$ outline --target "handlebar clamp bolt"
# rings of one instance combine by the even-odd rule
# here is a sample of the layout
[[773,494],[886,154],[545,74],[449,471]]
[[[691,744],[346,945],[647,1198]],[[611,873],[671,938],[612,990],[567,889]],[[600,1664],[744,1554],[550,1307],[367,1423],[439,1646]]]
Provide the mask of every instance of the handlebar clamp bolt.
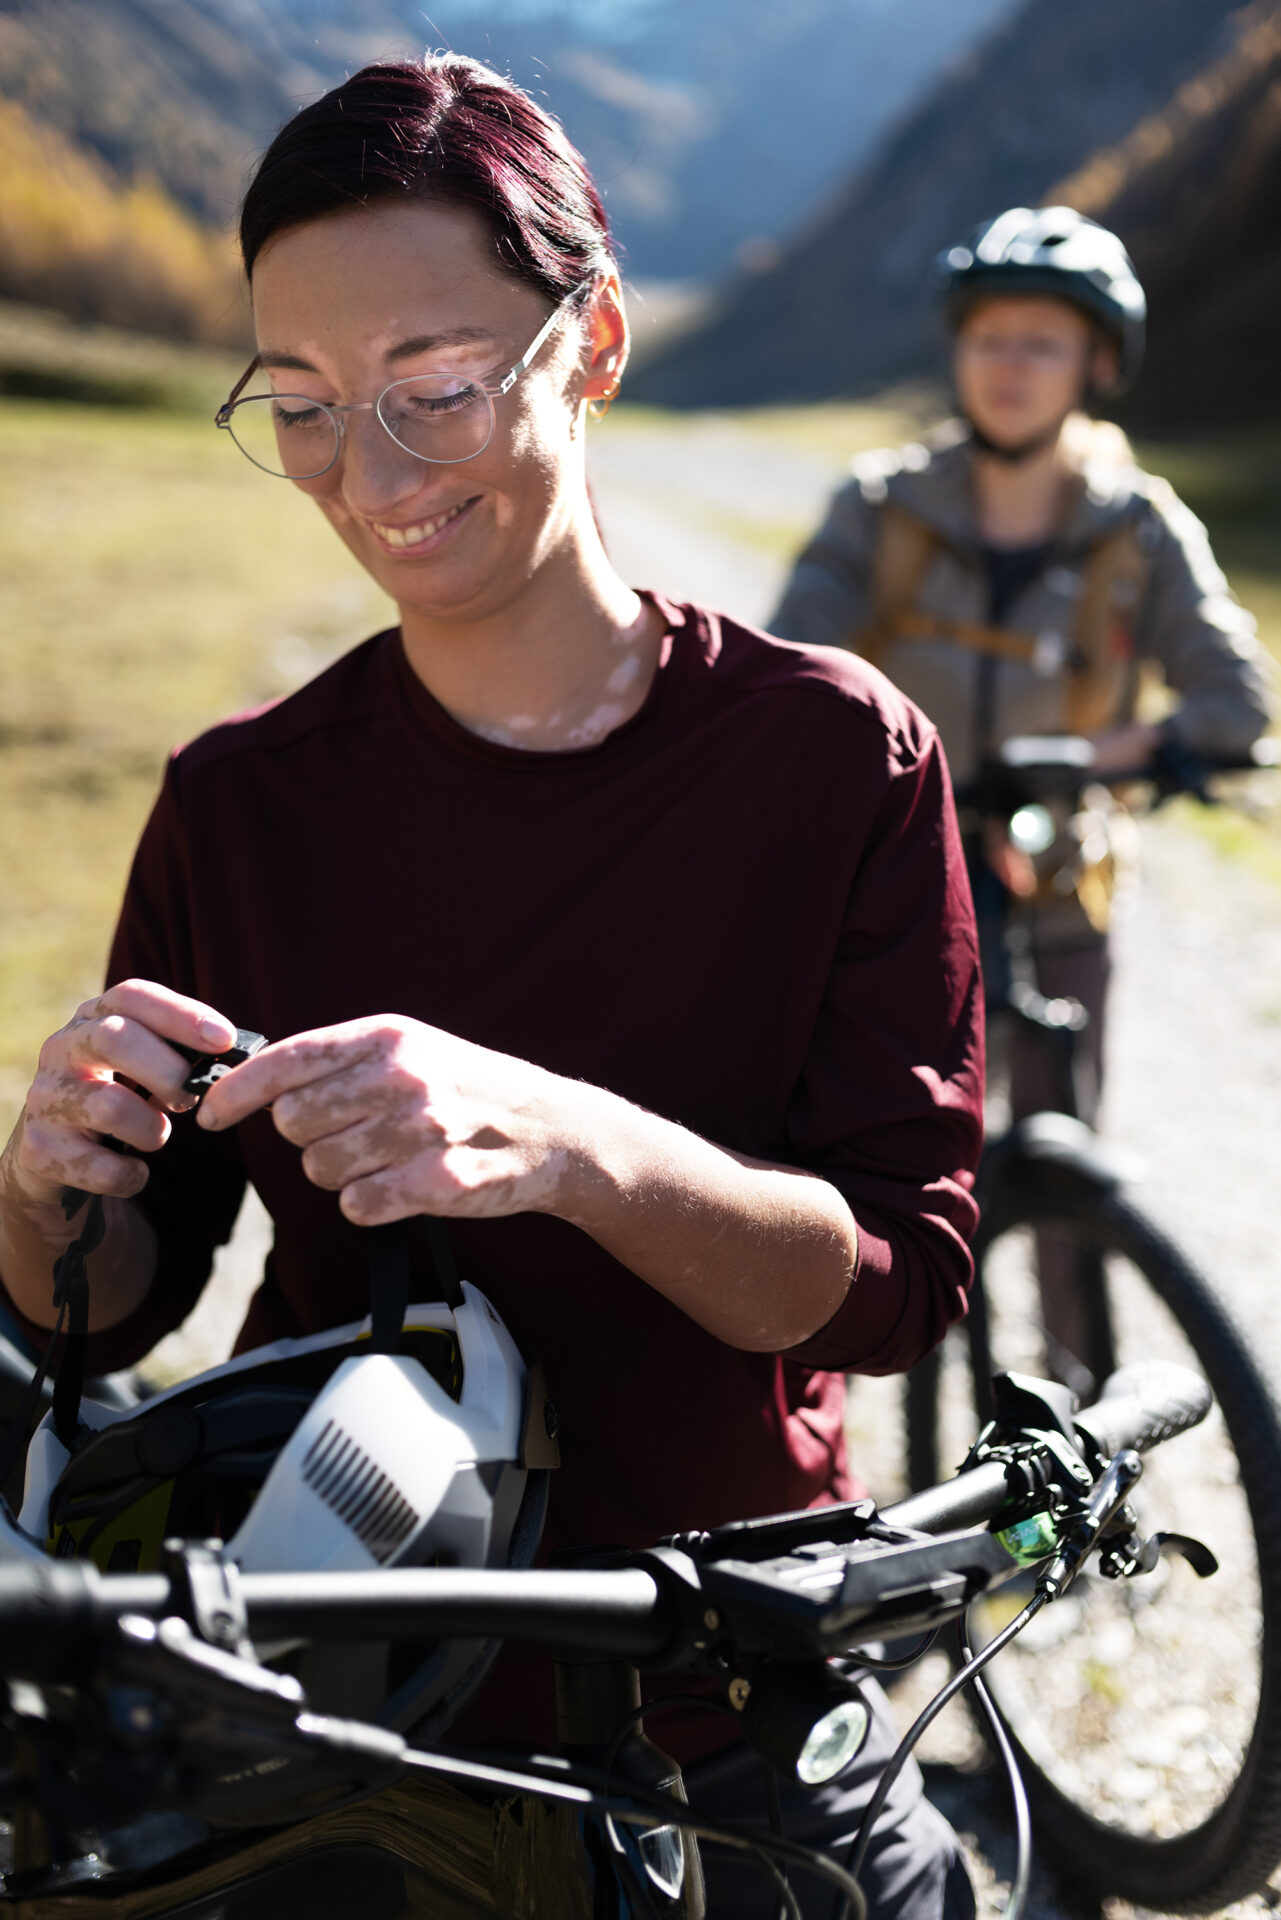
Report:
[[710,1631],[714,1631],[718,1629],[721,1623],[719,1614],[714,1608],[709,1608],[703,1614],[703,1625]]

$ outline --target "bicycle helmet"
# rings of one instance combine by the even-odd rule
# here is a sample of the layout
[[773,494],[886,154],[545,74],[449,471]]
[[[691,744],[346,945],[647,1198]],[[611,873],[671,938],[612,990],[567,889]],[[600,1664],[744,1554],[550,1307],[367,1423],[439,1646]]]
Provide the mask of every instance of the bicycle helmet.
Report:
[[937,261],[944,307],[954,330],[977,300],[1003,294],[1050,297],[1070,302],[1096,321],[1118,349],[1119,365],[1114,391],[1120,391],[1133,382],[1141,366],[1145,347],[1146,300],[1128,253],[1117,236],[1071,208],[1059,206],[1037,209],[1013,208],[982,224],[966,243],[949,248]]
[[[19,1533],[8,1532],[7,1550],[91,1559],[106,1572],[158,1566],[166,1539],[224,1539],[226,1556],[246,1571],[351,1570],[397,1565],[529,1566],[536,1551],[546,1509],[547,1468],[556,1464],[555,1419],[537,1366],[527,1364],[491,1303],[469,1283],[454,1280],[455,1300],[402,1308],[380,1341],[378,1304],[365,1320],[256,1350],[155,1396],[139,1408],[118,1410],[85,1402],[74,1448],[63,1446],[48,1414],[31,1440]],[[312,1707],[383,1724],[425,1741],[437,1736],[482,1679],[497,1645],[479,1641],[258,1649],[300,1676]],[[247,1779],[242,1793],[230,1792],[219,1819],[263,1821],[263,1781]],[[269,1782],[273,1807],[293,1806],[290,1784],[277,1771]]]

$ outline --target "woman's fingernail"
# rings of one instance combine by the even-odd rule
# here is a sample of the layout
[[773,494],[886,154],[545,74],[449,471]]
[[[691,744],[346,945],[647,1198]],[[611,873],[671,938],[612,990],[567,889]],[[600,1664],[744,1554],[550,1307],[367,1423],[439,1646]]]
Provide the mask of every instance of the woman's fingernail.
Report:
[[197,1030],[200,1038],[212,1044],[225,1044],[226,1027],[223,1022],[213,1019],[204,1019],[199,1022]]
[[197,1114],[197,1124],[206,1129],[215,1130],[220,1124],[217,1114],[212,1112],[206,1107],[202,1105]]

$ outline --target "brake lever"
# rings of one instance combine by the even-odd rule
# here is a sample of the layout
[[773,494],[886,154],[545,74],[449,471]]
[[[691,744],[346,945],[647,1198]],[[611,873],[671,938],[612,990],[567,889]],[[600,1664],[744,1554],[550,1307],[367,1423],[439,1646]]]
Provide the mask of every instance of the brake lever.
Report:
[[1130,1448],[1117,1453],[1091,1490],[1079,1515],[1072,1525],[1056,1556],[1038,1577],[1037,1588],[1053,1600],[1061,1597],[1076,1579],[1084,1562],[1119,1510],[1123,1508],[1130,1492],[1142,1473],[1142,1462],[1139,1455]]
[[1152,1573],[1163,1555],[1176,1555],[1185,1559],[1200,1579],[1209,1578],[1219,1570],[1219,1562],[1211,1550],[1198,1540],[1174,1531],[1158,1531],[1145,1540],[1133,1530],[1126,1540],[1113,1543],[1100,1554],[1100,1571],[1105,1577],[1114,1579]]

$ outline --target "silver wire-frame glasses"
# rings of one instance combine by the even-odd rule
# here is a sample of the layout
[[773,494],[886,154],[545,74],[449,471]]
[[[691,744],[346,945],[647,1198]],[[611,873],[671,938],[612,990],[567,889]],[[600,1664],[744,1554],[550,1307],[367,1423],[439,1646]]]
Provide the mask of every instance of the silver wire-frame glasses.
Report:
[[489,445],[496,423],[494,401],[509,392],[562,321],[572,304],[594,283],[590,277],[571,290],[550,315],[525,352],[496,385],[488,386],[448,370],[389,383],[376,400],[357,403],[323,403],[304,395],[276,392],[244,397],[244,389],[261,365],[256,355],[215,415],[215,426],[227,430],[238,447],[252,463],[271,475],[298,480],[319,478],[333,467],[341,454],[347,413],[372,410],[395,443],[418,459],[437,464],[455,464],[477,457]]

